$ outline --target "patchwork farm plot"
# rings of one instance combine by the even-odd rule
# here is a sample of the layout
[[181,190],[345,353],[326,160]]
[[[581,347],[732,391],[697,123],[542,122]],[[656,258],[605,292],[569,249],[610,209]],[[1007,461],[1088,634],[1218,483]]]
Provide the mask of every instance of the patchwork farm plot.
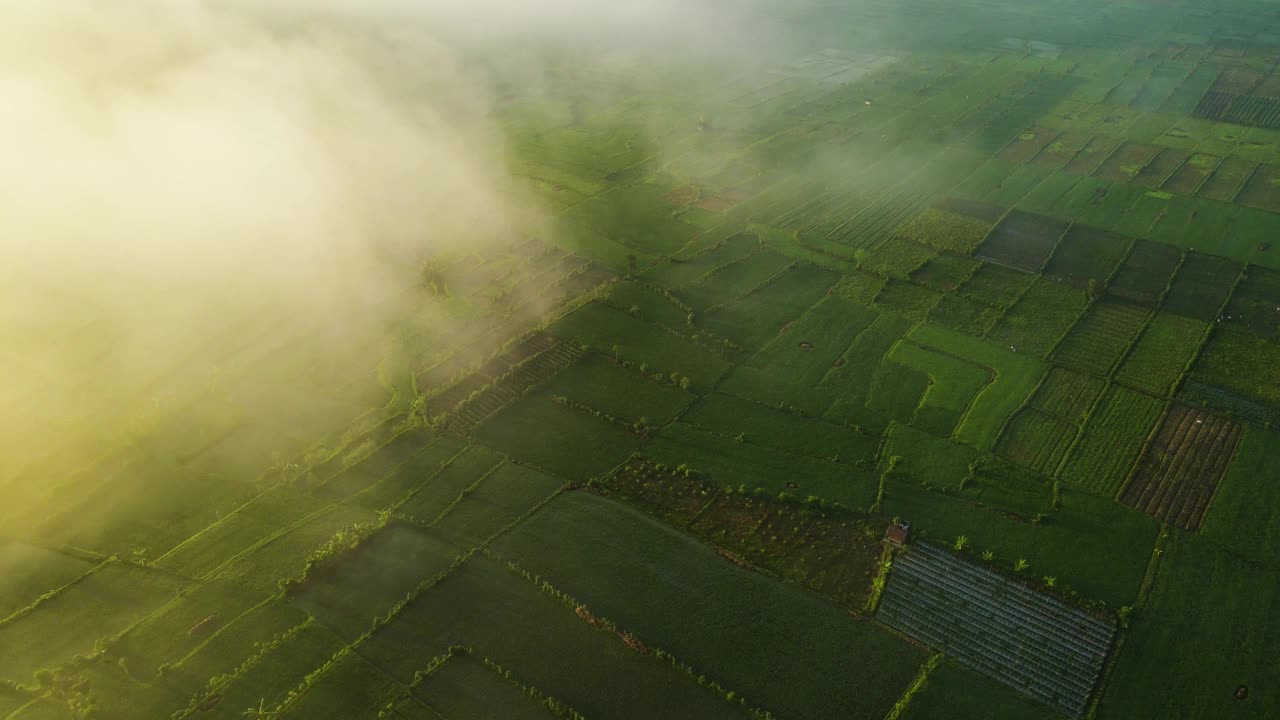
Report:
[[1137,471],[1121,495],[1123,502],[1147,512],[1171,524],[1191,530],[1198,528],[1212,495],[1231,460],[1240,437],[1241,428],[1238,424],[1212,414],[1175,404],[1167,414],[1159,430],[1148,447]]
[[1113,630],[1108,624],[1060,602],[1028,590],[1019,583],[953,557],[925,542],[897,556],[895,569],[882,597],[878,616],[892,626],[956,658],[961,663],[994,678],[1073,718],[1083,715],[1110,648]]
[[[1273,481],[1280,410],[1280,26],[1272,9],[1248,0],[1214,4],[1069,2],[1048,11],[1006,3],[823,3],[802,0],[705,31],[693,11],[665,43],[506,41],[458,38],[469,77],[492,77],[492,149],[528,209],[493,243],[445,251],[424,247],[405,284],[363,288],[320,326],[298,326],[279,309],[238,308],[185,348],[192,366],[156,368],[98,395],[130,346],[93,307],[46,327],[0,327],[0,368],[40,381],[30,388],[0,388],[1,425],[12,440],[0,480],[0,720],[174,718],[846,718],[930,720],[1280,717],[1274,587],[1280,574],[1280,495]],[[740,25],[763,32],[746,59],[731,35]],[[65,392],[91,401],[46,407]],[[699,59],[670,49],[688,38]]]

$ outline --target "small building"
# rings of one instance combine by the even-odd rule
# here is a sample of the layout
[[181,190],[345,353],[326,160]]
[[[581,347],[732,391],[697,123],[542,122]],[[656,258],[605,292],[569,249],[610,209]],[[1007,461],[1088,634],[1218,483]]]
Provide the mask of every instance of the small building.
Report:
[[901,522],[899,523],[890,523],[886,528],[883,541],[892,545],[900,547],[906,545],[910,540],[910,522]]

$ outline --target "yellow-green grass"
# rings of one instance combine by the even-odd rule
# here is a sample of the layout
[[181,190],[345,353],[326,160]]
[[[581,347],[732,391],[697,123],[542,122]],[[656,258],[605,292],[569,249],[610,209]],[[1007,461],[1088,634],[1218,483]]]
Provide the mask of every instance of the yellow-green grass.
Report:
[[0,646],[12,650],[0,653],[0,678],[28,683],[36,671],[68,661],[75,655],[89,653],[99,639],[108,638],[124,630],[170,600],[175,593],[188,585],[187,581],[160,570],[147,569],[117,561],[103,563],[94,571],[25,613],[12,615],[0,625]]

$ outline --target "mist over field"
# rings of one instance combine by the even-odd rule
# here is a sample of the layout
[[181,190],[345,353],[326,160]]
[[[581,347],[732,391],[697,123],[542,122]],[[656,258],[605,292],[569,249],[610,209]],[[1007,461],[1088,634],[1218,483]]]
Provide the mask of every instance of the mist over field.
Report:
[[427,718],[988,720],[1280,717],[1280,493],[1275,492],[1280,390],[1280,11],[1259,0],[981,0],[17,0],[0,9],[0,720]]
[[[140,428],[201,435],[203,425],[226,424],[214,402],[188,403],[207,386],[225,385],[239,414],[267,413],[282,425],[291,412],[332,417],[311,427],[340,427],[362,408],[386,402],[382,388],[352,389],[333,408],[325,403],[327,386],[272,392],[280,373],[299,375],[314,363],[355,356],[310,379],[319,384],[371,378],[396,324],[447,325],[428,297],[412,295],[422,262],[482,252],[538,228],[540,214],[514,189],[504,168],[502,140],[488,124],[489,98],[420,16],[400,17],[389,7],[337,4],[327,14],[294,4],[143,0],[115,5],[58,0],[6,5],[0,14],[0,121],[7,160],[0,169],[0,251],[5,259],[0,294],[5,439],[4,504],[26,526],[65,505],[50,492],[81,466],[89,467]],[[224,481],[235,486],[262,473],[271,455],[246,449],[243,467],[232,461]],[[183,483],[182,477],[156,478],[98,497],[129,505],[124,495]],[[25,501],[49,492],[51,502],[32,515]],[[254,358],[276,356],[268,372]],[[77,481],[92,489],[109,478]]]
[[[312,416],[315,429],[339,429],[358,409],[385,402],[388,381],[409,392],[403,377],[387,378],[387,359],[408,336],[446,336],[461,320],[439,303],[458,299],[417,292],[421,267],[484,254],[523,237],[548,237],[546,209],[513,179],[504,135],[492,121],[506,91],[530,97],[567,91],[556,70],[593,55],[639,59],[659,56],[728,78],[780,51],[782,35],[745,10],[716,2],[678,3],[346,2],[139,0],[111,7],[76,0],[9,4],[0,13],[0,130],[8,140],[0,173],[0,248],[5,258],[0,295],[5,439],[4,494],[24,524],[55,524],[67,511],[61,490],[86,484],[123,501],[104,479],[67,481],[125,444],[180,423],[214,445],[229,412],[270,417],[279,425],[298,413]],[[302,368],[318,361],[331,367],[309,378],[326,385],[370,377],[380,362],[383,383],[345,389],[330,408],[325,392],[296,382]],[[236,475],[256,476],[263,461],[299,449],[266,441],[250,452],[224,451]],[[557,299],[557,289],[522,290],[507,312],[532,317]],[[596,103],[640,91],[599,87],[576,91]],[[227,396],[236,411],[192,400],[207,390]],[[638,141],[661,153],[660,128],[642,128]],[[453,269],[452,285],[467,288],[466,270]],[[293,374],[296,387],[285,390],[278,373]],[[715,42],[694,42],[714,28]]]

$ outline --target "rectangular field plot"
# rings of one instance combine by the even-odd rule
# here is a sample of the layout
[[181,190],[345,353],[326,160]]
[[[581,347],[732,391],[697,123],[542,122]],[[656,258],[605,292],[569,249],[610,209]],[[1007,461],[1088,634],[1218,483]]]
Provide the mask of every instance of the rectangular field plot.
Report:
[[995,155],[998,159],[1014,163],[1024,163],[1037,154],[1040,150],[1051,142],[1059,135],[1059,131],[1055,129],[1036,126],[1028,129],[1015,138]]
[[1012,461],[1038,472],[1053,476],[1076,436],[1078,430],[1073,424],[1043,412],[1028,408],[1015,415],[1001,437],[999,447],[1000,454]]
[[1054,363],[1080,372],[1106,377],[1137,337],[1150,315],[1150,311],[1141,306],[1107,300],[1095,304],[1083,318],[1069,332],[1055,351],[1053,358]]
[[1181,259],[1181,251],[1170,245],[1143,240],[1137,240],[1129,254],[1107,288],[1108,295],[1153,308],[1158,303]]
[[1158,419],[1163,406],[1162,402],[1150,396],[1113,384],[1090,417],[1080,441],[1072,452],[1062,470],[1061,478],[1099,495],[1112,495],[1118,490],[1137,460],[1144,442]]
[[467,489],[436,523],[433,528],[463,545],[479,545],[487,541],[560,490],[564,483],[560,478],[522,465],[506,463],[496,471],[485,476],[477,487]]
[[1190,530],[1198,528],[1214,492],[1232,458],[1241,434],[1241,426],[1218,415],[1176,404],[1167,415],[1159,431],[1148,447],[1136,473],[1124,490],[1121,499],[1124,503],[1148,513],[1167,523]]
[[1170,392],[1197,351],[1208,327],[1204,322],[1162,311],[1152,319],[1137,342],[1116,373],[1116,381],[1158,396],[1165,396]]
[[687,327],[688,311],[661,292],[658,287],[644,284],[638,281],[628,281],[624,280],[609,286],[605,295],[605,302],[634,316],[680,332]]
[[1220,308],[1230,293],[1243,267],[1238,263],[1220,256],[1192,252],[1187,254],[1164,301],[1162,309],[1206,322],[1213,322],[1218,318]]
[[943,296],[930,311],[927,317],[929,323],[978,337],[983,337],[1001,317],[1002,310],[988,306],[955,293],[951,293]]
[[1128,252],[1133,239],[1122,235],[1077,224],[1066,233],[1045,269],[1045,273],[1080,286],[1087,286],[1091,280],[1101,283],[1111,276],[1116,267]]
[[261,646],[311,621],[305,612],[279,598],[274,598],[260,604],[235,618],[228,618],[229,622],[209,636],[194,650],[175,663],[166,675],[166,681],[189,696],[207,687],[211,680],[218,676],[229,676],[249,658],[257,654]]
[[1274,341],[1280,340],[1280,272],[1268,268],[1251,266],[1233,294],[1224,312],[1221,327],[1236,330]]
[[190,717],[234,718],[241,717],[247,707],[257,708],[261,701],[268,709],[283,701],[288,693],[298,687],[308,675],[322,666],[343,649],[345,643],[315,620],[309,620],[285,637],[277,644],[263,649],[263,654],[257,657],[255,662],[241,667],[231,678],[218,678],[199,694],[209,696],[215,704],[209,713],[191,713]]
[[861,459],[869,463],[874,459],[879,443],[878,436],[864,434],[836,424],[798,415],[758,403],[721,393],[712,393],[701,400],[681,416],[681,422],[703,430],[733,437],[743,436],[744,441],[802,455],[851,462]]
[[561,337],[574,339],[585,345],[603,352],[612,352],[615,347],[621,357],[636,363],[646,363],[652,370],[666,373],[677,372],[690,378],[695,385],[704,386],[712,384],[729,365],[728,361],[692,342],[679,338],[615,308],[598,303],[589,303],[563,318],[550,328],[550,332]]
[[1185,195],[1193,195],[1212,174],[1221,160],[1219,157],[1202,153],[1194,153],[1167,178],[1160,188],[1165,191]]
[[1231,330],[1219,329],[1214,332],[1193,368],[1192,375],[1194,379],[1211,386],[1215,386],[1247,399],[1256,399],[1273,406],[1280,404],[1280,344],[1251,335]]
[[[1274,610],[1280,603],[1280,574],[1272,567],[1257,565],[1195,535],[1171,533],[1169,545],[1162,554],[1150,598],[1128,632],[1101,697],[1098,718],[1229,718],[1241,720],[1271,720],[1280,704],[1280,687],[1271,680],[1280,676],[1280,617]],[[1242,685],[1248,690],[1248,700],[1236,699],[1235,690]]]
[[1202,522],[1199,535],[1229,549],[1240,556],[1274,567],[1280,566],[1280,494],[1274,492],[1274,476],[1275,448],[1280,447],[1280,433],[1255,426],[1247,426],[1235,457],[1213,498],[1212,504]]
[[943,292],[949,292],[955,290],[963,284],[983,265],[982,261],[966,256],[944,253],[935,257],[911,275],[912,281]]
[[890,457],[900,457],[894,471],[923,486],[958,489],[978,454],[972,447],[940,438],[902,423],[893,423],[886,432],[881,458],[880,471],[885,470]]
[[1091,135],[1086,133],[1068,130],[1059,135],[1039,151],[1030,161],[1034,164],[1052,170],[1060,169],[1081,151],[1091,139]]
[[696,320],[698,324],[749,349],[759,348],[777,335],[780,328],[800,315],[821,299],[840,277],[837,273],[810,265],[803,264],[793,267],[771,282],[736,301],[699,315]]
[[508,720],[553,720],[562,716],[538,704],[511,681],[470,655],[463,653],[451,656],[444,664],[425,677],[422,683],[414,687],[414,694],[442,717],[451,720],[457,718],[461,720],[489,718]]
[[585,493],[567,493],[495,543],[496,553],[539,575],[648,644],[659,647],[780,717],[882,719],[925,657],[922,652],[873,623],[858,622],[847,610],[762,574],[745,570],[719,556],[713,548],[625,505]]
[[993,225],[1006,213],[1007,207],[996,205],[974,200],[952,197],[943,197],[934,202],[933,206],[941,211],[955,214],[980,221],[988,225]]
[[1188,158],[1188,153],[1172,148],[1162,148],[1151,161],[1134,176],[1130,182],[1134,185],[1150,189],[1155,189],[1164,183],[1176,169],[1180,167]]
[[1250,177],[1234,201],[1243,205],[1258,208],[1272,212],[1280,212],[1280,165],[1259,165]]
[[949,720],[1047,720],[1054,716],[1048,709],[1004,684],[998,683],[950,658],[944,658],[940,664],[930,672],[923,687],[912,696],[905,712],[900,715],[901,720],[936,720],[943,717]]
[[675,423],[663,429],[656,438],[644,448],[644,455],[671,466],[686,465],[720,486],[763,488],[773,495],[784,492],[803,497],[814,495],[857,508],[868,508],[874,499],[876,478],[870,468],[860,469],[841,463],[786,452],[743,440],[695,429],[682,423]]
[[726,701],[696,684],[692,678],[666,661],[639,653],[613,634],[593,627],[568,604],[489,556],[475,556],[427,591],[416,597],[358,648],[360,655],[401,683],[408,684],[430,661],[456,643],[509,669],[520,681],[564,702],[588,717],[646,720],[653,718],[749,718],[746,708]]
[[924,319],[943,296],[940,292],[909,282],[889,279],[875,298],[874,308],[879,311],[892,314],[913,322]]
[[63,586],[91,570],[95,563],[86,559],[32,545],[15,540],[0,539],[0,599],[0,621],[14,612],[33,603],[42,595]]
[[742,259],[759,250],[760,240],[755,234],[743,232],[733,236],[716,245],[690,257],[661,262],[644,272],[642,276],[663,287],[677,289],[695,283],[718,268]]
[[988,335],[988,339],[998,344],[1008,346],[1011,351],[1039,357],[1049,352],[1058,340],[1074,324],[1087,303],[1086,293],[1077,288],[1040,277],[1007,313]]
[[1053,367],[1028,405],[1033,408],[1052,416],[1077,425],[1083,424],[1091,407],[1105,387],[1105,380],[1059,367]]
[[758,369],[777,376],[787,382],[809,388],[818,384],[855,337],[877,319],[877,314],[865,307],[835,294],[824,298],[793,322],[788,324],[778,336],[747,361],[746,366]]
[[289,601],[310,613],[343,638],[352,641],[370,629],[375,619],[384,615],[422,582],[445,570],[461,551],[437,534],[406,525],[392,523],[342,558],[321,576],[310,580],[292,592]]
[[[316,677],[311,677],[300,695],[287,700],[282,711],[272,718],[303,720],[344,720],[361,717],[376,717],[385,713],[395,704],[397,698],[405,697],[409,692],[355,653],[347,653],[339,658]],[[526,704],[533,707],[533,702],[526,698]]]
[[976,218],[936,207],[929,207],[897,229],[897,236],[938,249],[967,255],[980,244],[993,226],[993,222]]
[[1094,176],[1113,181],[1126,181],[1138,174],[1156,155],[1161,149],[1157,146],[1142,143],[1126,142],[1107,157],[1097,168],[1093,173]]
[[676,294],[695,308],[700,310],[730,302],[739,298],[786,270],[792,261],[787,257],[768,249],[761,249],[747,256],[716,268],[694,283],[675,290]]
[[1231,156],[1224,159],[1215,169],[1212,175],[1201,184],[1196,196],[1216,200],[1228,202],[1233,200],[1245,182],[1252,173],[1255,165],[1248,161],[1235,156]]
[[1121,141],[1114,138],[1099,135],[1094,137],[1062,167],[1065,172],[1078,175],[1090,175],[1120,146]]
[[1010,212],[1000,224],[995,227],[978,249],[979,256],[1016,268],[1035,273],[1043,266],[1069,225],[1066,221],[1016,210]]
[[214,580],[192,588],[128,631],[112,646],[112,655],[118,655],[127,662],[130,676],[150,682],[161,663],[173,663],[184,657],[253,606],[264,599],[266,594],[247,591],[242,585]]
[[1068,716],[1082,717],[1111,645],[1114,628],[1084,612],[920,541],[896,558],[876,617],[918,640]]
[[961,287],[959,293],[963,296],[993,308],[1006,308],[1016,302],[1035,280],[1035,275],[1014,270],[996,264],[984,263]]
[[605,473],[628,456],[642,444],[642,438],[625,427],[615,424],[584,411],[557,403],[549,394],[535,392],[524,396],[475,429],[475,436],[479,441],[505,453],[514,459],[572,480],[583,480]]
[[27,684],[37,669],[54,666],[71,659],[73,655],[90,652],[98,638],[110,637],[169,601],[187,582],[166,572],[143,569],[118,562],[107,562],[62,592],[23,615],[11,616],[0,625],[0,648],[19,648],[22,652],[0,651],[0,678]]
[[658,381],[634,367],[626,368],[617,363],[613,357],[604,355],[608,349],[601,349],[601,353],[588,353],[543,386],[542,391],[579,403],[632,423],[643,417],[656,424],[665,424],[693,400],[694,396],[672,383]]

